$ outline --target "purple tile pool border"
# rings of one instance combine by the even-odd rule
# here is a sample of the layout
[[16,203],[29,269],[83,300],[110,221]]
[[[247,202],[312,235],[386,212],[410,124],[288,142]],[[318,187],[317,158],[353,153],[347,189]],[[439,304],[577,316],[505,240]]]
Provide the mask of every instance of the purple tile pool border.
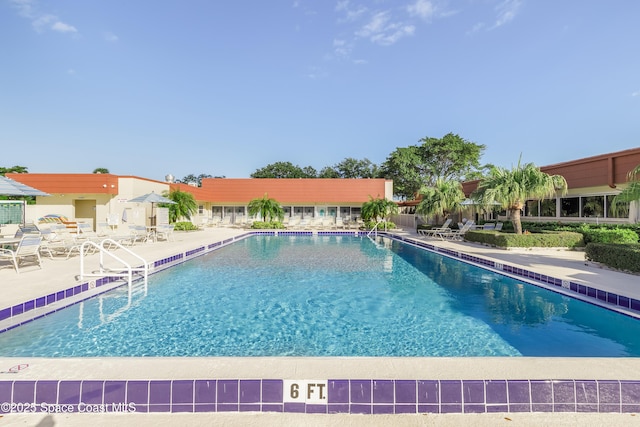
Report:
[[326,402],[287,402],[283,392],[283,379],[250,379],[112,380],[49,380],[28,380],[0,381],[0,414],[24,412],[25,408],[43,411],[50,405],[71,405],[73,411],[124,412],[284,412],[323,414],[345,413],[362,414],[454,413],[528,412],[570,412],[627,413],[640,411],[640,381],[620,380],[416,380],[337,379],[329,380]]

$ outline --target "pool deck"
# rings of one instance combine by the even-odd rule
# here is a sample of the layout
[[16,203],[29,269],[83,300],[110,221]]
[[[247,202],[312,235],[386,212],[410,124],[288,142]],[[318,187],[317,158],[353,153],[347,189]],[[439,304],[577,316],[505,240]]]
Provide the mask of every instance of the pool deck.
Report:
[[[242,378],[253,379],[370,378],[380,379],[427,378],[433,380],[539,379],[624,380],[640,380],[640,358],[617,359],[603,358],[192,358],[82,358],[78,359],[0,358],[0,381],[28,381],[49,379],[80,380],[104,379],[117,380],[145,379],[152,380],[207,378]],[[133,415],[107,414],[92,415],[92,424],[111,425],[116,418],[121,425],[172,425],[179,422],[195,425],[218,423],[226,425],[378,425],[453,425],[468,424],[491,425],[512,420],[518,425],[629,425],[634,414],[552,413],[505,413],[468,414],[356,415],[341,414],[321,415],[282,413],[137,414]],[[414,240],[507,264],[640,300],[640,276],[622,273],[585,261],[583,252],[553,249],[505,250],[469,243],[423,238],[409,230],[396,233],[405,240]],[[8,263],[0,263],[0,310],[62,290],[79,283],[80,259],[77,255],[67,260],[43,258],[42,270],[28,265],[18,275]],[[247,230],[228,228],[211,228],[200,231],[175,233],[175,241],[140,244],[131,248],[146,260],[158,260],[173,254],[245,234]],[[64,425],[83,425],[90,415],[70,414],[0,414],[0,426],[16,423],[28,424],[40,422]],[[86,257],[86,270],[97,269],[98,255]],[[9,367],[28,364],[28,369],[9,374]]]

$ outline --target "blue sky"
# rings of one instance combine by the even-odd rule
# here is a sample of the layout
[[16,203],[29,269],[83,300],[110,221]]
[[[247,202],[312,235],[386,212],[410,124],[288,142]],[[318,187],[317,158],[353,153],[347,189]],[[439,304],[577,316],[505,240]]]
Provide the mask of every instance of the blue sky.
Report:
[[114,173],[162,180],[168,172],[179,178],[192,173],[245,178],[259,168],[280,160],[321,169],[351,157],[381,164],[394,149],[416,144],[423,137],[441,137],[450,132],[487,147],[481,162],[510,167],[519,159],[541,166],[640,146],[640,56],[638,52],[640,2],[628,0],[406,0],[290,0],[88,1],[0,0],[0,167],[26,166],[31,173],[89,173],[101,166]]

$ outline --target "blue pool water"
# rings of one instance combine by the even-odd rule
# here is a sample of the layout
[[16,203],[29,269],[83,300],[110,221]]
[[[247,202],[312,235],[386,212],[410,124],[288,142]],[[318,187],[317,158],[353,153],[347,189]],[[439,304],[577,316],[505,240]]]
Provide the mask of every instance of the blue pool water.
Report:
[[0,356],[86,357],[90,356],[640,356],[640,321],[393,240],[378,237],[377,244],[366,238],[343,236],[253,236],[150,277],[148,294],[137,288],[129,307],[126,286],[0,334]]

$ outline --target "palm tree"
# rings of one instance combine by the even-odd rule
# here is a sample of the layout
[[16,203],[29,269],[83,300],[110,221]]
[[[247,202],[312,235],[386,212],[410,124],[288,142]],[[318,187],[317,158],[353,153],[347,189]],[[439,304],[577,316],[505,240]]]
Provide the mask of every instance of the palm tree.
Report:
[[532,163],[521,165],[520,159],[517,166],[510,170],[495,166],[490,169],[488,175],[479,182],[477,190],[472,194],[472,198],[482,205],[487,206],[498,203],[509,212],[516,233],[522,235],[521,210],[528,199],[541,199],[554,197],[558,191],[563,195],[567,193],[567,184],[565,178],[559,175],[549,175],[543,172]]
[[176,204],[169,204],[162,207],[169,207],[169,218],[170,222],[175,222],[179,219],[184,218],[189,218],[198,211],[198,206],[193,194],[177,190],[170,192],[167,196],[166,191],[162,194],[172,200]]
[[267,220],[277,219],[281,221],[284,217],[284,211],[280,204],[274,198],[268,198],[268,194],[265,193],[264,197],[251,200],[248,205],[249,215],[254,216],[259,214],[262,218],[262,222],[267,222]]
[[95,170],[94,168],[93,174],[108,174],[109,172],[110,171],[106,168],[96,168]]
[[613,198],[612,203],[611,210],[617,214],[627,212],[628,216],[628,203],[635,201],[640,203],[640,165],[638,165],[628,173],[628,186],[620,193]]
[[423,187],[420,191],[420,195],[422,196],[422,200],[416,209],[416,213],[426,216],[448,216],[450,213],[460,209],[461,203],[465,198],[461,183],[451,180],[446,180],[442,178],[438,178],[433,186]]
[[398,213],[398,205],[394,202],[385,198],[378,198],[374,199],[370,196],[370,200],[362,205],[361,214],[364,221],[372,220],[377,222],[381,219],[386,220],[389,216]]

